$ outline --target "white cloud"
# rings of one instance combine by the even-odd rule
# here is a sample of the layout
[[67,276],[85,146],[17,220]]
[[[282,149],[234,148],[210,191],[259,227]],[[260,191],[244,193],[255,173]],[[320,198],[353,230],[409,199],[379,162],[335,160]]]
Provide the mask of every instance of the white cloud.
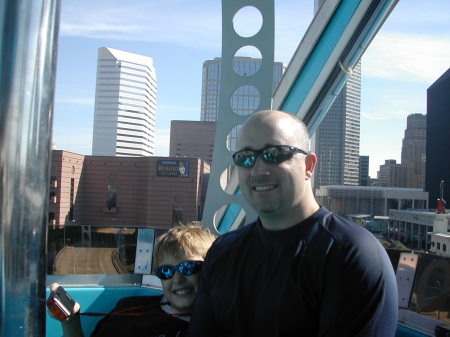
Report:
[[374,77],[387,79],[431,84],[441,75],[447,70],[450,65],[450,39],[446,36],[432,36],[394,33],[380,33],[372,42],[362,59],[364,71],[364,76]]
[[221,43],[220,26],[220,6],[216,2],[202,1],[198,3],[175,0],[168,0],[155,2],[151,1],[99,1],[81,0],[79,1],[65,1],[62,8],[62,16],[60,34],[64,36],[75,36],[89,38],[98,38],[114,40],[158,42],[167,42],[200,49],[219,48]]
[[375,102],[362,105],[361,112],[361,117],[373,120],[380,120],[405,119],[410,113],[426,113],[426,94],[413,96],[409,95],[401,96],[403,95],[397,94],[384,94],[376,97]]

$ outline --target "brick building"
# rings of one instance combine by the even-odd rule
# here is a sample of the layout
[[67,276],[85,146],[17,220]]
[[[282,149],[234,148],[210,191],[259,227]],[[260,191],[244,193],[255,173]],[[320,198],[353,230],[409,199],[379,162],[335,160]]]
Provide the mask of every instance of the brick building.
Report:
[[50,224],[83,224],[137,226],[143,225],[158,228],[169,228],[180,220],[186,222],[200,219],[204,203],[207,180],[210,170],[209,164],[198,158],[143,157],[86,156],[55,149],[52,153],[49,217]]

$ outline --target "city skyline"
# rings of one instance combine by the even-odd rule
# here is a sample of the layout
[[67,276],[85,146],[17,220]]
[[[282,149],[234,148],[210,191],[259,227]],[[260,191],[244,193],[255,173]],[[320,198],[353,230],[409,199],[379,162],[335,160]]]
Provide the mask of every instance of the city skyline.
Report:
[[[221,56],[221,9],[220,2],[201,0],[183,7],[184,1],[168,1],[163,3],[132,1],[125,3],[117,1],[66,1],[62,2],[53,138],[57,148],[82,154],[90,154],[94,111],[96,52],[99,47],[110,47],[153,57],[158,79],[158,90],[156,120],[156,140],[155,155],[168,156],[170,120],[199,120],[200,110],[202,63],[206,60]],[[370,175],[374,177],[380,165],[387,159],[400,159],[401,144],[407,116],[412,113],[426,113],[426,90],[450,65],[450,4],[445,1],[435,1],[432,6],[416,1],[399,2],[363,57],[362,76],[361,133],[360,155],[370,155]],[[313,17],[313,1],[284,1],[275,0],[275,60],[288,64],[291,57]],[[84,64],[81,72],[78,64]]]

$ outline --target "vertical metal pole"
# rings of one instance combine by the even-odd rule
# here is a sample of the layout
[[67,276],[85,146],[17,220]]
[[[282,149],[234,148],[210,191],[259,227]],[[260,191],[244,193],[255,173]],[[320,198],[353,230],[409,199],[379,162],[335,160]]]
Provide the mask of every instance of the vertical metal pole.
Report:
[[38,336],[45,336],[45,278],[46,274],[45,245],[49,188],[49,168],[52,115],[59,16],[59,0],[2,0],[0,6],[0,201],[0,335],[5,337]]

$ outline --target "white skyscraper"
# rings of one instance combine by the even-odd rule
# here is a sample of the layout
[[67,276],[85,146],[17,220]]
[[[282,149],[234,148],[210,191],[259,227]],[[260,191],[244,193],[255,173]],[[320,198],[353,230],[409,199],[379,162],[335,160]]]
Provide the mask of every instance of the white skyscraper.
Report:
[[152,58],[111,48],[101,47],[98,51],[98,57],[96,89],[92,155],[129,156],[152,156],[154,151],[156,104],[156,76]]

